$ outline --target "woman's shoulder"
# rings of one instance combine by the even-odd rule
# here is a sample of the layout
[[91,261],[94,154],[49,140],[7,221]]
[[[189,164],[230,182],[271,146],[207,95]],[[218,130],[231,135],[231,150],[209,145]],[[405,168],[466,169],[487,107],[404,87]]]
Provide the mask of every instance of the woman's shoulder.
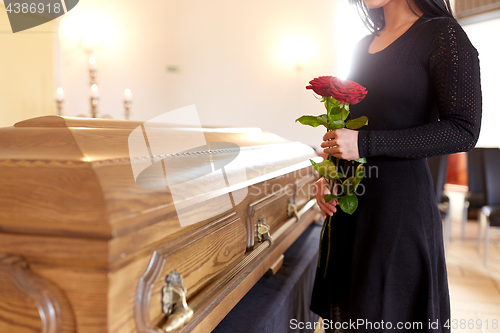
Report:
[[375,33],[371,33],[364,36],[356,42],[356,48],[359,48],[361,46],[371,42],[371,41],[375,35]]
[[436,17],[428,18],[424,17],[422,25],[425,29],[432,37],[440,39],[447,39],[451,38],[456,39],[464,39],[469,42],[468,36],[462,27],[456,19],[452,17]]
[[373,35],[366,35],[360,39],[355,43],[353,48],[352,51],[352,55],[354,59],[358,58],[359,57],[367,50],[370,43],[373,37],[370,37]]
[[425,18],[424,16],[422,26],[422,37],[433,42],[434,49],[437,48],[458,47],[472,50],[477,51],[472,44],[465,31],[456,19],[452,17],[439,17]]

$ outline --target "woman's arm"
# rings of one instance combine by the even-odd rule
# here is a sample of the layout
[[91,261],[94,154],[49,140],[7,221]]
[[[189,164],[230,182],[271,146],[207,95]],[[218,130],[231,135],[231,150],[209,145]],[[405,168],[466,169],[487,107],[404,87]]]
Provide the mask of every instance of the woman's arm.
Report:
[[430,61],[430,75],[432,84],[437,97],[440,121],[408,129],[387,131],[359,131],[358,140],[358,148],[361,157],[373,155],[382,155],[409,158],[419,158],[454,153],[473,149],[479,136],[481,119],[482,102],[478,53],[472,45],[464,31],[456,21],[451,19],[443,19],[436,30]]
[[359,157],[381,155],[405,158],[420,158],[466,151],[473,149],[479,136],[481,119],[482,101],[478,53],[459,24],[454,19],[440,19],[433,39],[433,43],[429,65],[429,72],[431,83],[437,97],[439,116],[439,121],[407,129],[379,131],[367,131],[361,130],[356,134],[349,130],[335,131],[323,139],[334,141],[322,147],[331,147],[336,144],[337,148],[329,148],[324,151],[337,155],[351,157],[355,155],[351,144],[350,148],[341,143],[352,139],[357,135],[357,142]]

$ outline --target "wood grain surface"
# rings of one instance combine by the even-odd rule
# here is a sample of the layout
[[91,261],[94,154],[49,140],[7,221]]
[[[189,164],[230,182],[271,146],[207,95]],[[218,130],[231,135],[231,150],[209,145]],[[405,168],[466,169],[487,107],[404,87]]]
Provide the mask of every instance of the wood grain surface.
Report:
[[[161,291],[166,275],[176,268],[182,275],[188,301],[195,313],[193,319],[180,332],[210,332],[230,310],[318,215],[310,201],[312,194],[309,188],[316,178],[307,159],[316,157],[312,149],[298,143],[291,143],[271,133],[220,129],[204,132],[207,142],[234,142],[254,158],[245,166],[248,179],[218,192],[211,192],[209,183],[188,189],[183,195],[183,207],[196,223],[181,227],[170,189],[145,189],[136,184],[132,170],[127,141],[129,134],[143,123],[124,121],[68,118],[51,116],[26,120],[12,127],[0,129],[0,249],[0,332],[99,333],[160,332],[163,322]],[[271,226],[271,235],[276,235],[275,244],[259,243],[255,236],[256,219],[262,215]],[[230,210],[214,215],[208,213],[223,204],[224,196],[228,192],[243,199]],[[294,203],[304,211],[300,221],[287,214],[287,203]],[[205,152],[199,152],[184,158],[191,169]],[[52,317],[44,314],[44,306],[58,308]],[[208,198],[200,206],[198,198],[200,193]],[[158,124],[158,133],[162,134],[162,125]],[[254,215],[248,216],[250,206]]]

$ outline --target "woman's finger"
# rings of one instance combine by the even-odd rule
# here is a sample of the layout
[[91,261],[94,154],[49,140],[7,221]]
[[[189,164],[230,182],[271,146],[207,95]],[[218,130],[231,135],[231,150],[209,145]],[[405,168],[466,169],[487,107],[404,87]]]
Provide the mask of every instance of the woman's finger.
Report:
[[332,214],[336,212],[337,208],[336,209],[334,200],[332,200],[327,203],[325,202],[324,197],[322,194],[321,198],[317,198],[318,205],[319,205],[321,210],[327,212],[325,213],[331,216]]
[[335,206],[331,204],[331,202],[327,203],[325,202],[324,195],[329,193],[328,189],[326,185],[326,182],[324,178],[322,178],[317,181],[316,181],[314,185],[315,187],[315,195],[318,205],[319,206],[323,216],[325,219],[327,214],[328,215],[332,216],[336,211],[336,210]]
[[323,149],[323,152],[328,153],[332,155],[336,154],[338,155],[342,154],[340,152],[340,147],[336,146],[337,147],[327,148]]
[[326,218],[326,212],[324,206],[323,208],[324,198],[322,194],[323,192],[323,187],[322,185],[325,179],[321,178],[319,180],[314,183],[314,194],[316,198],[317,203],[323,215],[323,218]]
[[334,131],[329,131],[324,135],[323,140],[324,141],[326,141],[337,138],[337,135],[336,130],[332,130]]
[[332,216],[337,210],[336,204],[337,206],[338,202],[337,198],[326,203],[323,195],[330,194],[325,178],[321,178],[314,183],[316,201],[325,220],[327,215]]
[[330,147],[334,147],[338,145],[337,143],[337,139],[331,139],[333,140],[325,141],[322,143],[321,142],[321,147],[326,148]]
[[[334,206],[333,208],[330,206],[326,204],[321,204],[323,203],[319,204],[320,208],[324,214],[326,214],[330,216],[334,216],[332,215],[336,212],[336,208]],[[324,215],[323,217],[325,218],[326,216]]]
[[318,202],[318,206],[319,206],[323,216],[323,218],[326,218],[326,215],[330,215],[331,214],[331,210],[329,210],[326,206],[325,208],[325,204]]

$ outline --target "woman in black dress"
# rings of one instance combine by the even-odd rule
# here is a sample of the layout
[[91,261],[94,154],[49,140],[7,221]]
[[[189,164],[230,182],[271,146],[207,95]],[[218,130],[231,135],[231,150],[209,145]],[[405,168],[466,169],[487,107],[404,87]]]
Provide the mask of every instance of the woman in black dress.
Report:
[[[323,179],[317,182],[317,199],[324,216],[334,214],[331,227],[330,256],[326,277],[324,273],[326,256],[321,256],[321,264],[317,271],[310,309],[320,315],[331,327],[326,332],[411,332],[449,332],[451,324],[449,298],[442,232],[442,226],[426,157],[472,150],[476,143],[480,129],[482,103],[478,54],[461,27],[453,17],[448,0],[351,0],[364,10],[360,11],[374,32],[361,40],[357,46],[349,79],[358,82],[369,90],[366,98],[350,108],[352,118],[367,116],[370,124],[359,131],[341,129],[327,133],[322,144],[325,152],[345,160],[344,173],[354,172],[356,163],[349,161],[366,156],[365,177],[362,182],[358,208],[351,216],[335,208],[336,202],[325,203],[322,195],[328,192]],[[325,234],[322,251],[327,252],[328,238]]]

